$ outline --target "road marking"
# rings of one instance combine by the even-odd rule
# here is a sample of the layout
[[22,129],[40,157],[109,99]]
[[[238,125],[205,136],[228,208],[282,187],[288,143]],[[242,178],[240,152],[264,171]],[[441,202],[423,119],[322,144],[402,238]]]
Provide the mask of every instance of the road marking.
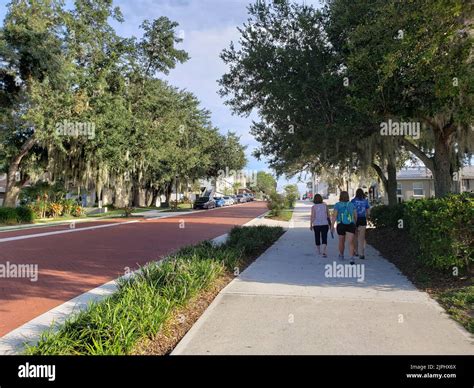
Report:
[[135,219],[134,221],[130,221],[118,223],[102,225],[90,227],[81,228],[77,229],[70,229],[58,231],[41,233],[37,234],[28,235],[12,237],[0,239],[0,243],[27,239],[34,238],[49,236],[54,235],[69,233],[79,232],[104,228],[118,226],[128,224],[137,223],[141,221]]

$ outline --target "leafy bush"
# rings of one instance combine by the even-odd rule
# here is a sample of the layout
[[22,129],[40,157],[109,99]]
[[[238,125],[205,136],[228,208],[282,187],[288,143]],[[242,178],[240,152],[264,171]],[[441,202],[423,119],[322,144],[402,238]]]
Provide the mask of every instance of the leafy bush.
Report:
[[16,209],[14,208],[2,208],[4,207],[0,208],[0,223],[8,225],[17,223],[17,216]]
[[35,216],[35,218],[46,218],[49,208],[49,202],[46,200],[41,199],[33,203],[31,203],[27,205],[33,212]]
[[55,218],[60,217],[63,213],[63,205],[59,203],[50,203],[49,206],[49,210],[51,214],[52,217]]
[[374,206],[370,211],[370,217],[373,224],[378,228],[387,227],[397,228],[400,220],[404,220],[405,204],[398,204],[392,207],[386,205],[382,205]]
[[474,263],[474,199],[468,194],[461,195],[451,195],[443,198],[413,201],[407,202],[405,213],[410,234],[420,246],[423,260],[433,267],[442,268],[457,267],[471,269]]
[[474,195],[467,193],[459,195],[451,195],[447,197],[409,201],[394,207],[383,206],[376,206],[371,211],[371,219],[376,227],[385,227],[398,228],[398,220],[403,220],[403,227],[420,247],[421,259],[428,265],[435,268],[446,269],[454,266],[472,271],[474,262]]
[[25,206],[21,206],[16,208],[17,218],[17,222],[20,223],[31,223],[34,221],[35,217],[34,213],[29,207]]
[[276,192],[272,192],[270,196],[269,200],[267,204],[267,207],[270,211],[272,216],[279,216],[285,208],[286,204],[286,200],[284,196]]
[[291,184],[293,185],[286,185],[284,188],[286,195],[286,200],[288,208],[294,208],[294,206],[299,197],[299,194],[297,185]]
[[20,200],[21,204],[25,205],[42,200],[47,201],[56,202],[60,202],[64,197],[66,193],[63,183],[59,182],[53,184],[43,181],[39,181],[33,185],[25,187],[21,190],[20,196]]
[[30,208],[22,206],[17,208],[0,208],[0,224],[13,225],[20,223],[29,223],[33,222],[34,218],[34,213]]
[[136,208],[128,206],[124,208],[123,207],[124,216],[127,218],[129,218],[132,214],[135,209]]
[[61,201],[61,205],[63,206],[63,215],[67,216],[71,215],[71,214],[76,206],[77,206],[77,202],[73,199],[65,199]]
[[82,206],[78,205],[75,205],[71,212],[71,215],[75,217],[81,217],[85,215],[85,210]]
[[279,238],[283,232],[283,228],[279,227],[270,228],[266,226],[245,227],[234,227],[229,234],[227,244],[228,246],[242,251],[245,255],[249,255],[253,256],[262,253],[265,247],[268,247],[271,243]]

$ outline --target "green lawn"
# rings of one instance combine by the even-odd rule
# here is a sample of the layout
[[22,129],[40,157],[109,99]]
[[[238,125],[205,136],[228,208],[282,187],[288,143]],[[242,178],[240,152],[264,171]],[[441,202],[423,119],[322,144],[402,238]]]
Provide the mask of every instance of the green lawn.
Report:
[[[35,224],[48,224],[46,223],[65,221],[82,220],[92,218],[116,217],[120,217],[124,216],[124,209],[117,209],[115,210],[110,210],[106,213],[87,214],[87,215],[80,217],[66,216],[54,218],[42,219],[35,220]],[[133,211],[133,214],[137,214],[153,210],[163,210],[158,208],[138,208]]]
[[273,213],[268,214],[265,218],[281,221],[289,222],[291,220],[293,213],[294,209],[286,208],[278,215],[272,214]]

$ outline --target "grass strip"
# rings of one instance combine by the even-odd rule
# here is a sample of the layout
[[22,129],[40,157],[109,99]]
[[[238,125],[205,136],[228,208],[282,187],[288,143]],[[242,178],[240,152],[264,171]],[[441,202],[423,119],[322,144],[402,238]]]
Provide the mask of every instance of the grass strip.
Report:
[[293,209],[287,208],[288,209],[284,209],[277,215],[270,213],[264,218],[266,218],[279,221],[283,221],[288,222],[292,219],[293,213]]
[[29,355],[124,355],[132,353],[135,346],[142,340],[155,338],[167,321],[171,318],[191,300],[211,287],[224,276],[240,271],[247,266],[250,261],[262,253],[283,234],[283,229],[278,227],[255,226],[257,227],[237,227],[231,230],[228,241],[223,245],[215,246],[208,241],[195,246],[186,247],[159,263],[153,262],[146,265],[133,277],[119,282],[117,292],[102,301],[91,303],[88,308],[70,317],[62,326],[55,330],[51,328],[43,333],[38,343],[34,346],[27,346],[25,352]]
[[464,326],[470,333],[474,333],[474,319],[473,315],[474,311],[474,286],[469,286],[459,289],[442,292],[438,296],[438,300],[440,303],[453,318]]

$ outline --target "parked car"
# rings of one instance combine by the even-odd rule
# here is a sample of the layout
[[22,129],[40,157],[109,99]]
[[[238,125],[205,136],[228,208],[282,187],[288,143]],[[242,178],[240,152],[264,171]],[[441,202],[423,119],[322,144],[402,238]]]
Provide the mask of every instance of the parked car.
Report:
[[247,198],[242,194],[238,194],[237,197],[236,195],[238,203],[243,203],[247,202]]
[[254,195],[251,193],[248,194],[250,201],[254,201],[255,199]]
[[248,193],[246,193],[242,194],[246,197],[247,202],[253,201],[252,195]]
[[208,209],[215,208],[216,206],[216,202],[213,198],[207,197],[199,197],[194,203],[193,208],[196,209]]
[[234,201],[232,197],[230,196],[224,196],[223,198],[225,202],[225,206],[229,206],[234,204]]
[[224,207],[225,205],[225,201],[223,197],[218,197],[214,198],[216,206],[217,207]]

